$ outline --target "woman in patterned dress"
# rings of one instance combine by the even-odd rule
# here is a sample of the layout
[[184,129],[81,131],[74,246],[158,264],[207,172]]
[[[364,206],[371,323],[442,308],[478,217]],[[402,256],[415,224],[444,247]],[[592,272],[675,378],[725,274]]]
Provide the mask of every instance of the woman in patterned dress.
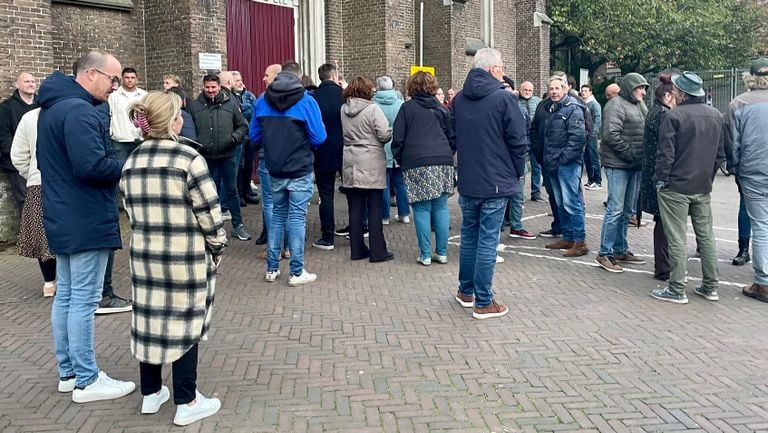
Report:
[[126,160],[120,183],[131,224],[130,262],[133,296],[133,311],[131,337],[131,351],[140,362],[141,391],[144,397],[141,412],[147,414],[156,413],[170,396],[170,390],[162,384],[162,364],[172,363],[173,373],[174,402],[177,406],[174,424],[186,425],[216,413],[222,405],[218,399],[205,397],[196,389],[198,341],[207,339],[214,297],[216,272],[226,240],[216,188],[204,159],[194,147],[197,143],[177,137],[182,128],[181,97],[172,93],[150,92],[141,103],[135,104],[128,113],[140,129],[145,140]]
[[439,87],[435,77],[425,72],[419,72],[410,77],[406,84],[406,94],[412,98],[403,104],[394,123],[392,149],[395,160],[402,166],[409,200],[413,209],[414,222],[420,253],[417,261],[426,267],[432,263],[431,242],[431,230],[435,231],[435,246],[436,260],[440,263],[447,263],[447,244],[449,232],[450,216],[447,204],[448,197],[454,193],[454,178],[453,155],[455,151],[454,135],[449,111],[434,97]]

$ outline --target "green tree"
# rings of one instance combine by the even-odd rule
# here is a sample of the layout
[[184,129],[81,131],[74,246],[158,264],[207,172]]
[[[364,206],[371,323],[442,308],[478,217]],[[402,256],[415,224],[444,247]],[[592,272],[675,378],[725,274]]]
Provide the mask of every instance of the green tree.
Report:
[[648,73],[671,67],[687,69],[709,69],[739,66],[758,53],[760,29],[767,17],[764,8],[758,7],[754,0],[549,0],[549,14],[554,22],[552,50],[564,50],[569,53],[572,69],[585,68],[593,72],[607,61],[615,61],[624,73],[631,72]]

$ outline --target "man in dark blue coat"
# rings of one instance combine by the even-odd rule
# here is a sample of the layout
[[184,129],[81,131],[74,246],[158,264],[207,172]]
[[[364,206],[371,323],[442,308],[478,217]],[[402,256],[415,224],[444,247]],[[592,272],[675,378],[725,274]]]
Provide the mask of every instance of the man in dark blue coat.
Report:
[[101,298],[103,282],[110,250],[121,247],[116,190],[123,162],[111,157],[107,138],[109,129],[107,122],[97,111],[96,106],[106,101],[120,83],[121,64],[113,56],[99,52],[90,52],[79,60],[75,80],[57,71],[42,83],[39,95],[41,110],[38,126],[37,153],[42,182],[44,224],[51,252],[57,257],[57,290],[51,313],[54,343],[60,378],[58,391],[72,393],[72,401],[79,403],[119,398],[135,390],[135,383],[112,380],[97,366],[94,350],[94,314]]
[[526,157],[529,150],[526,123],[515,95],[504,90],[502,83],[503,65],[500,53],[496,49],[484,48],[476,53],[473,66],[468,75],[463,89],[453,100],[453,109],[458,157],[458,177],[459,203],[463,216],[461,232],[459,290],[454,298],[464,307],[473,307],[473,317],[483,319],[502,316],[508,313],[508,307],[495,302],[492,287],[492,283],[500,232],[508,197],[521,189],[524,178]]
[[335,230],[334,207],[335,179],[342,166],[343,141],[340,110],[344,102],[343,91],[338,82],[338,70],[334,64],[327,63],[318,67],[318,74],[322,84],[312,93],[319,107],[327,134],[327,138],[323,144],[314,150],[314,166],[315,178],[320,198],[319,213],[321,224],[322,237],[313,242],[313,246],[320,249],[329,250],[334,249],[334,234]]

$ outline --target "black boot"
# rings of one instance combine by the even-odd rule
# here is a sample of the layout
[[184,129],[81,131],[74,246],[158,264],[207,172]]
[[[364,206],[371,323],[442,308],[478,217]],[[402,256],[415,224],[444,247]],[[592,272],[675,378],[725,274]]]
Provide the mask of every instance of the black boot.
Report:
[[268,240],[267,236],[267,229],[265,225],[263,223],[262,227],[262,231],[260,235],[255,242],[257,246],[258,245],[262,245],[267,244]]
[[750,261],[749,248],[749,244],[750,238],[739,238],[739,251],[737,255],[733,260],[732,263],[735,266],[742,266],[746,264]]

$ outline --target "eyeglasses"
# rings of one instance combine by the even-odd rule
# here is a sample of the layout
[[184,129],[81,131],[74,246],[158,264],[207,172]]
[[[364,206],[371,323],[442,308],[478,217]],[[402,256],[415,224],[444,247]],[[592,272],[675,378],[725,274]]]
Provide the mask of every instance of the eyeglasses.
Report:
[[112,84],[115,85],[120,86],[121,82],[120,78],[116,76],[111,76],[103,72],[96,68],[92,68],[92,69],[100,74],[110,78]]

